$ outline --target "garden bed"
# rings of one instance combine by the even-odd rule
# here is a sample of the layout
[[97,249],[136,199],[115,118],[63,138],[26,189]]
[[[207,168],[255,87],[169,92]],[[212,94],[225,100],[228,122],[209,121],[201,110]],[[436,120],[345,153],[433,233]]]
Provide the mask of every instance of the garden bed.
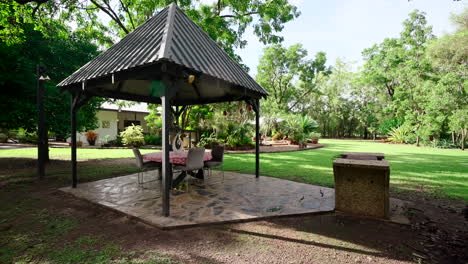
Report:
[[[307,150],[321,148],[325,146],[322,144],[308,144],[306,148],[299,148],[299,145],[280,145],[264,146],[260,146],[260,153],[272,153],[289,152]],[[240,154],[251,153],[255,153],[255,147],[254,149],[244,150],[226,150],[225,153],[232,154]]]

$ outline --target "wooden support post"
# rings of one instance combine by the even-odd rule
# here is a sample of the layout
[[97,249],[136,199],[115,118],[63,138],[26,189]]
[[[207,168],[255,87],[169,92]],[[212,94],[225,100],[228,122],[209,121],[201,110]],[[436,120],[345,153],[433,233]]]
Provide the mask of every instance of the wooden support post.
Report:
[[259,150],[260,144],[260,104],[259,99],[256,99],[255,102],[255,111],[256,115],[255,130],[255,152],[256,168],[255,173],[256,171],[256,178],[260,177],[259,176],[260,168],[260,148]]
[[76,147],[77,149],[76,134],[77,130],[76,117],[77,112],[76,105],[79,95],[75,93],[72,93],[71,100],[71,150],[72,172],[72,188],[76,188],[77,186],[77,158]]
[[162,202],[162,212],[163,216],[169,216],[170,212],[170,191],[172,183],[172,171],[170,166],[169,157],[169,131],[171,123],[171,109],[169,97],[166,92],[166,95],[161,97],[162,105],[162,167],[162,183],[163,187]]

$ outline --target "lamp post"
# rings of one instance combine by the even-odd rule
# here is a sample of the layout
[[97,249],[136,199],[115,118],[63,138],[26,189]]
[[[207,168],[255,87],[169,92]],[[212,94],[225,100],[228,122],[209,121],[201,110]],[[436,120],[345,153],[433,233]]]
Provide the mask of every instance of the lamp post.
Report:
[[45,82],[51,79],[46,75],[46,71],[45,66],[37,65],[36,69],[37,77],[37,94],[36,98],[37,102],[37,114],[38,130],[37,134],[38,140],[38,175],[39,179],[43,179],[45,174],[45,164],[48,160],[48,151],[47,147],[48,143],[47,132],[45,123],[44,102],[43,104],[44,90],[44,82]]

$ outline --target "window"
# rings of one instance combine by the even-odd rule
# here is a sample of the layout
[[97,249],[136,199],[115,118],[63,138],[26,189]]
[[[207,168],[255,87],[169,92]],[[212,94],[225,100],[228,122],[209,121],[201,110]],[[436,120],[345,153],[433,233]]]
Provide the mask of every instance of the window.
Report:
[[133,123],[136,127],[136,125],[140,125],[140,121],[136,120],[124,120],[124,126],[125,128],[132,125]]
[[102,121],[102,128],[110,128],[110,121]]

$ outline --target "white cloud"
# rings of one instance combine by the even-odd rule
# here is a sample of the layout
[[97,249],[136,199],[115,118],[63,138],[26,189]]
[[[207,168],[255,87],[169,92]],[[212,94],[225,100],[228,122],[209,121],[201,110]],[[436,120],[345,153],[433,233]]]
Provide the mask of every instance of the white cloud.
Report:
[[290,0],[289,2],[294,5],[298,7],[300,7],[304,2],[304,0]]

